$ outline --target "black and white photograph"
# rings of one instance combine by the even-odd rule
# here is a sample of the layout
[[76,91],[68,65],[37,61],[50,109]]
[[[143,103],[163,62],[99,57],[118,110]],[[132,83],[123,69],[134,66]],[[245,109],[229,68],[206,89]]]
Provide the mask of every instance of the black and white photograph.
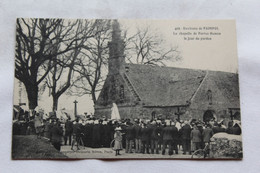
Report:
[[15,48],[12,132],[12,159],[125,159],[149,159],[226,160],[239,160],[243,159],[242,130],[239,84],[236,26],[235,20],[167,20],[129,19],[72,19],[50,18],[17,18],[15,35],[16,37]]

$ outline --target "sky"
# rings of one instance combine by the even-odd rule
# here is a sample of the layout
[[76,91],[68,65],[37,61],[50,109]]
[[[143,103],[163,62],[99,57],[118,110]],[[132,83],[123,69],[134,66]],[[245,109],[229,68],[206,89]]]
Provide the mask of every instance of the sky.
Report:
[[[121,27],[128,29],[128,34],[132,35],[136,32],[136,28],[145,28],[149,26],[153,32],[159,33],[165,41],[166,45],[177,46],[179,51],[181,52],[182,60],[180,61],[167,63],[167,66],[172,66],[176,67],[198,69],[220,71],[232,72],[234,73],[238,71],[238,65],[235,22],[232,20],[216,20],[212,21],[202,20],[184,20],[180,21],[174,20],[119,20]],[[93,103],[90,96],[86,95],[81,97],[75,96],[71,96],[63,94],[60,98],[59,101],[58,109],[65,109],[73,112],[74,108],[74,100],[78,100],[78,108],[77,112],[80,114],[89,113],[94,113]],[[52,100],[48,95],[48,90],[39,96],[39,108],[45,109],[45,112],[51,112]],[[19,90],[22,90],[21,98],[23,102],[27,103],[27,98],[24,87],[19,87],[19,82],[15,78],[14,99],[14,104],[19,104]]]
[[[119,20],[122,24],[124,28],[128,28],[129,32],[134,33],[136,32],[135,27],[144,28],[148,26],[157,32],[161,34],[163,39],[170,45],[174,46],[178,46],[178,50],[180,51],[183,58],[182,61],[175,62],[167,64],[167,66],[173,66],[187,68],[200,69],[220,71],[233,72],[237,72],[238,65],[237,50],[236,35],[235,20],[168,20]],[[188,37],[197,37],[201,39],[207,37],[212,39],[210,40],[192,40],[188,41],[184,40],[184,36],[180,35],[180,32],[185,33],[189,32],[193,34],[195,30],[198,33],[199,30],[194,29],[201,27],[200,33],[219,33],[222,35],[192,35]],[[180,31],[175,29],[180,28]],[[172,34],[177,32],[177,35]],[[185,30],[182,28],[185,27]]]

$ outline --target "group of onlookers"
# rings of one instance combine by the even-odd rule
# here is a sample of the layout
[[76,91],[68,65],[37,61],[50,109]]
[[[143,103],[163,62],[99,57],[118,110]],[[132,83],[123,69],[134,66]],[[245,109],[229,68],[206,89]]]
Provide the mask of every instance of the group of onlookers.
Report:
[[27,122],[15,121],[13,128],[13,134],[36,134],[39,138],[43,136],[49,139],[54,147],[59,151],[62,145],[72,145],[73,141],[77,141],[81,138],[85,146],[93,148],[107,147],[111,147],[116,151],[116,155],[121,154],[118,152],[124,148],[126,153],[160,154],[164,155],[167,150],[169,155],[178,154],[180,149],[182,150],[182,154],[189,154],[193,151],[204,147],[206,143],[210,143],[210,138],[216,133],[222,132],[239,135],[241,134],[240,124],[235,121],[230,121],[227,127],[223,125],[223,121],[218,123],[213,121],[205,123],[200,121],[173,121],[166,119],[145,120],[135,119],[134,121],[130,121],[130,119],[118,120],[111,120],[90,118],[86,120],[77,119],[73,121],[67,119],[65,123],[61,123],[59,119],[53,118],[46,120],[42,120],[38,114],[36,114],[33,120]]
[[215,122],[209,122],[205,123],[200,121],[192,121],[194,122],[186,121],[179,121],[163,120],[141,121],[137,120],[133,123],[128,121],[124,124],[120,130],[122,135],[125,134],[125,153],[136,153],[159,154],[161,150],[161,155],[164,155],[166,151],[166,148],[168,148],[168,155],[177,154],[181,147],[182,149],[182,154],[189,154],[193,151],[204,147],[206,143],[210,143],[210,138],[216,133],[224,132],[226,133],[240,135],[241,133],[241,129],[239,123],[235,123],[231,120],[227,129],[222,122],[217,123]]

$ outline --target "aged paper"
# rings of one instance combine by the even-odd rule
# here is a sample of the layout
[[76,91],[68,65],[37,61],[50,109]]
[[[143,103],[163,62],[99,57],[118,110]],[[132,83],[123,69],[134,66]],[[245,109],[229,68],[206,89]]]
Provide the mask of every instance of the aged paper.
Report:
[[12,159],[65,159],[88,158],[115,159],[243,159],[239,92],[238,69],[235,20],[127,20],[123,19],[105,20],[99,19],[95,20],[43,19],[25,19],[19,18],[17,22],[15,65],[15,82],[14,91]]

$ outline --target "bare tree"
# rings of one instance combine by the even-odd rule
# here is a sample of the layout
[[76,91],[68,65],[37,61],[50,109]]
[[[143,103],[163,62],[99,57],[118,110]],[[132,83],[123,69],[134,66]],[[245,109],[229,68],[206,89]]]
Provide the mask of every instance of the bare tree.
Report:
[[[88,47],[89,49],[81,51],[81,55],[74,67],[74,71],[78,74],[77,78],[73,81],[73,86],[70,90],[69,94],[81,96],[86,94],[90,94],[95,105],[97,98],[97,93],[101,90],[104,83],[107,72],[107,67],[109,55],[108,48],[108,43],[111,38],[111,21],[107,20],[96,20],[100,27],[96,30],[100,33],[97,34],[92,38],[88,40]],[[165,43],[158,33],[153,33],[149,27],[148,27],[143,30],[137,29],[136,33],[132,35],[127,34],[127,30],[124,31],[125,50],[125,54],[128,61],[132,63],[144,64],[151,65],[165,65],[165,62],[170,61],[179,60],[181,57],[177,48],[178,47],[173,48],[169,46],[164,47]]]
[[167,44],[161,35],[154,31],[149,27],[147,27],[143,29],[137,28],[135,34],[131,35],[128,34],[127,30],[124,31],[125,49],[126,55],[126,59],[131,63],[139,64],[152,65],[161,65],[165,66],[167,61],[177,61],[181,60],[181,56],[177,46],[173,47]]
[[89,45],[88,44],[88,39],[90,39],[96,35],[94,34],[98,34],[100,33],[96,32],[98,25],[96,21],[94,20],[77,20],[78,24],[76,28],[75,29],[75,36],[79,38],[81,38],[74,42],[76,48],[62,55],[53,58],[52,62],[53,66],[45,81],[47,85],[51,90],[51,95],[53,99],[53,104],[52,108],[54,112],[57,111],[58,105],[58,101],[61,95],[65,93],[70,87],[72,83],[73,73],[74,73],[75,65],[76,64],[80,61],[81,61],[81,56],[82,58],[81,51],[82,49],[86,50],[90,49]]
[[[80,23],[78,21],[72,22],[65,21],[61,19],[17,19],[16,40],[15,68],[15,77],[23,83],[26,89],[28,97],[29,104],[29,108],[34,110],[38,103],[38,95],[39,85],[45,78],[53,67],[52,61],[55,57],[59,56],[76,49],[81,46],[74,43],[83,38],[89,37],[81,33],[76,33],[75,30],[76,26]],[[77,36],[81,34],[81,37]]]
[[[65,63],[61,65],[58,61],[57,58],[53,58],[53,67],[49,74],[47,75],[46,80],[45,79],[46,84],[50,90],[51,95],[53,100],[53,104],[52,108],[53,112],[57,111],[58,105],[58,100],[61,95],[70,87],[70,84],[72,76],[72,71],[77,52],[76,50],[75,52],[71,53],[72,57],[72,58],[69,62],[65,64]],[[69,58],[67,57],[63,58],[59,60],[61,60],[64,59],[66,62],[65,58]]]
[[108,53],[109,55],[108,48],[108,42],[110,38],[111,30],[111,20],[96,20],[96,28],[95,32],[94,37],[88,40],[87,45],[87,49],[82,49],[80,55],[81,55],[77,61],[74,67],[74,71],[77,72],[78,77],[74,80],[73,85],[70,91],[70,94],[75,94],[81,96],[86,94],[90,94],[94,103],[96,102],[97,98],[96,93],[101,90],[103,83],[105,79],[105,74],[107,73]]
[[52,63],[53,67],[52,69],[47,76],[45,81],[47,85],[51,92],[51,95],[53,100],[53,104],[52,108],[53,112],[57,111],[58,105],[58,101],[61,95],[69,88],[71,84],[71,80],[73,72],[73,68],[75,60],[77,57],[79,51],[78,48],[71,52],[67,55],[63,55],[62,57],[58,59],[57,57],[53,58]]

